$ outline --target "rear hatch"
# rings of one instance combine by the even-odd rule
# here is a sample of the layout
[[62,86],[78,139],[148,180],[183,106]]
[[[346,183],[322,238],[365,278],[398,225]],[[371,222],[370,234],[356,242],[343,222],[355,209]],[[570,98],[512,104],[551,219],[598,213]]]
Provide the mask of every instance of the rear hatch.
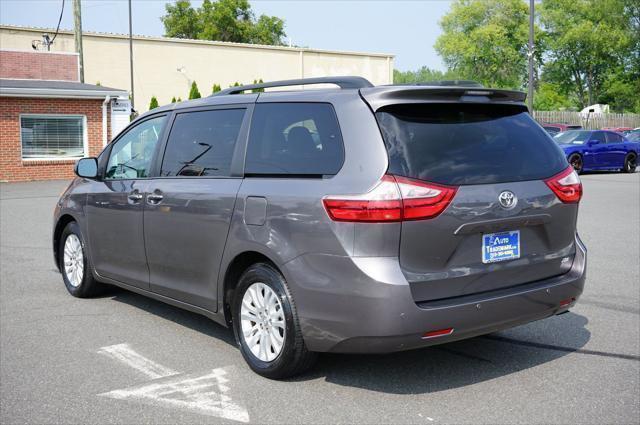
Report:
[[458,297],[493,291],[536,281],[565,273],[570,270],[575,252],[574,244],[579,196],[563,202],[554,191],[550,178],[579,181],[571,172],[561,150],[545,131],[531,118],[522,102],[513,99],[513,92],[489,92],[470,99],[467,93],[458,89],[448,94],[440,88],[434,97],[429,90],[422,89],[394,100],[393,94],[363,96],[374,110],[389,156],[388,174],[453,188],[456,192],[446,209],[435,218],[402,221],[399,257],[403,272],[410,283],[415,302],[438,305]]

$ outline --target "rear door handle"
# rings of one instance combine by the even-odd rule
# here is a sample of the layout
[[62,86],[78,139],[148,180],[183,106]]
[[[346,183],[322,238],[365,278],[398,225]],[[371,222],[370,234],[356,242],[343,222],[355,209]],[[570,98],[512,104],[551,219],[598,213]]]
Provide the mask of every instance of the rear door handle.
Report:
[[136,203],[142,200],[143,196],[143,195],[136,190],[128,195],[128,199],[133,202]]
[[163,199],[163,197],[162,193],[156,190],[156,191],[147,195],[147,203],[151,205],[156,205],[160,203]]

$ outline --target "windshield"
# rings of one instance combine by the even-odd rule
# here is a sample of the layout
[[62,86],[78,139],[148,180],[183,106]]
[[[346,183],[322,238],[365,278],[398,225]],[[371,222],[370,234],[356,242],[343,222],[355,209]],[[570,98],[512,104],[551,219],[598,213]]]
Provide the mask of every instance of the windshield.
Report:
[[554,140],[559,144],[576,144],[580,145],[585,143],[589,139],[590,133],[589,131],[568,131],[559,133],[554,136]]
[[545,131],[521,108],[509,105],[457,104],[418,104],[390,105],[379,110],[376,115],[385,143],[389,157],[389,173],[444,184],[460,185],[469,184],[488,184],[515,181],[536,180],[554,175],[567,166],[562,152]]

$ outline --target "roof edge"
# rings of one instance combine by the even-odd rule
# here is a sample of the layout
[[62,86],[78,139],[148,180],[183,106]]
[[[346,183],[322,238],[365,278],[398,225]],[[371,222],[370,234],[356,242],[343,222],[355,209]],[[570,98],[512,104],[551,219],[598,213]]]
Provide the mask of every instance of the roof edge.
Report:
[[120,90],[82,90],[31,88],[22,88],[0,87],[0,97],[16,97],[63,98],[86,99],[102,99],[108,96],[115,97],[128,97],[128,92]]
[[[389,58],[395,58],[396,54],[380,53],[371,52],[373,53],[350,51],[345,51],[322,49],[268,45],[217,41],[188,39],[155,36],[133,35],[132,40],[183,43],[190,44],[211,45],[229,47],[249,48],[271,50],[298,52],[319,53],[344,55]],[[0,24],[0,30],[10,30],[28,32],[55,32],[54,28],[30,27],[4,24]],[[106,33],[99,32],[83,31],[83,36],[123,39],[129,39],[128,34]],[[73,31],[65,29],[60,29],[57,34],[73,35]]]

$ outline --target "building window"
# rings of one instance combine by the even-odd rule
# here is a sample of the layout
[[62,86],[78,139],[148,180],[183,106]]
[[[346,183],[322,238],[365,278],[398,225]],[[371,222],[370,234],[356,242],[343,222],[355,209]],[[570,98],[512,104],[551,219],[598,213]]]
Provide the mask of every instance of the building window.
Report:
[[85,117],[70,115],[22,115],[20,119],[21,129],[22,159],[53,159],[78,158],[86,155],[86,144]]

